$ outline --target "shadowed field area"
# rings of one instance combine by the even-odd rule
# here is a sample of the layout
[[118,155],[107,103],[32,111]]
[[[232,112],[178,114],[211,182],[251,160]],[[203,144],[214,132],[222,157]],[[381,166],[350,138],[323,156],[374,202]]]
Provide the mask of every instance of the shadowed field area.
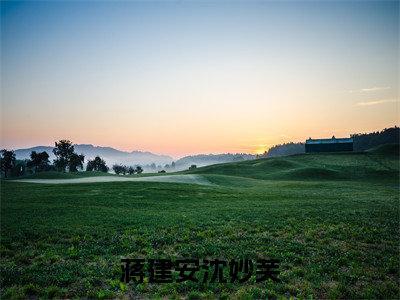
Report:
[[[399,297],[399,221],[398,148],[391,146],[366,153],[301,155],[217,165],[197,169],[191,173],[200,175],[214,185],[185,184],[162,182],[111,182],[49,185],[6,181],[1,181],[1,298],[52,297],[78,297],[103,298],[127,295],[197,297],[231,296],[236,297],[262,297],[395,298]],[[281,283],[272,282],[256,283],[254,276],[245,284],[202,284],[192,283],[151,284],[124,284],[119,281],[121,274],[120,257],[171,258],[183,257],[210,258],[277,258],[281,260],[280,271]]]

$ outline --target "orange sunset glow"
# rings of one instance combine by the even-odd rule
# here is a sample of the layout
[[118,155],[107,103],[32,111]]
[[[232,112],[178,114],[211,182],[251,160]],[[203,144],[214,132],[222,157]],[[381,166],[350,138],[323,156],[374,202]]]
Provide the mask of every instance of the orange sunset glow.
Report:
[[[74,142],[114,147],[123,150],[144,150],[178,157],[189,154],[239,152],[262,153],[271,146],[279,143],[304,141],[308,137],[348,136],[352,133],[380,130],[399,123],[398,65],[391,63],[398,58],[398,14],[390,12],[374,15],[374,9],[363,4],[337,7],[332,3],[332,11],[304,4],[304,11],[284,4],[237,6],[200,5],[195,11],[189,3],[183,4],[171,15],[171,7],[117,3],[110,11],[105,2],[92,13],[85,14],[90,8],[84,4],[71,7],[66,3],[59,6],[39,5],[40,15],[27,4],[17,10],[11,5],[2,11],[2,100],[1,147],[20,148],[38,145],[53,145],[56,140],[67,138]],[[358,11],[355,18],[348,18],[348,10]],[[25,17],[25,24],[17,21],[21,14]],[[376,18],[373,27],[370,18]]]

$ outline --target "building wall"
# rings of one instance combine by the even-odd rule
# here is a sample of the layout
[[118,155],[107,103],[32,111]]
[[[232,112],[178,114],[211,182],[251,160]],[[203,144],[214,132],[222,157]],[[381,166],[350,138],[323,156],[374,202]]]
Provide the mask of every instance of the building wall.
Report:
[[305,145],[305,149],[306,153],[317,152],[332,152],[349,151],[353,151],[353,143],[334,143],[330,144],[307,144]]

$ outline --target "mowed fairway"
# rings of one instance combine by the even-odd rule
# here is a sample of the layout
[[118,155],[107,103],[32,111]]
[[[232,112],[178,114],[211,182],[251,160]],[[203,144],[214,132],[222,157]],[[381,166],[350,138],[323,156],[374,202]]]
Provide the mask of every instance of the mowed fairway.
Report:
[[[102,298],[137,295],[147,297],[159,296],[200,297],[262,297],[395,298],[399,298],[399,168],[398,147],[384,147],[372,152],[361,154],[331,154],[299,155],[282,158],[264,159],[199,168],[192,173],[201,175],[215,185],[202,185],[160,182],[112,182],[51,185],[5,181],[1,181],[1,298],[54,297],[79,297]],[[142,258],[222,258],[228,260],[235,258],[280,258],[280,283],[271,282],[255,283],[255,278],[244,284],[202,284],[190,283],[152,284],[123,284],[119,281],[121,274],[120,257]]]

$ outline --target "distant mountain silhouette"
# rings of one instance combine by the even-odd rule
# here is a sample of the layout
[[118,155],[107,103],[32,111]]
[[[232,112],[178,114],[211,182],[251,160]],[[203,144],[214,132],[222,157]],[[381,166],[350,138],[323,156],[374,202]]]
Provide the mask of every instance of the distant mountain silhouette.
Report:
[[[96,156],[99,156],[104,159],[110,168],[113,164],[134,165],[140,165],[144,167],[145,171],[155,171],[150,165],[155,165],[156,168],[161,170],[167,165],[171,165],[173,158],[167,155],[160,155],[145,151],[134,151],[130,152],[118,150],[111,147],[94,146],[90,144],[75,144],[74,147],[76,153],[85,155],[85,163]],[[239,161],[251,159],[255,159],[255,156],[250,154],[241,153],[235,154],[228,153],[224,154],[201,154],[183,157],[175,161],[175,167],[168,171],[177,171],[187,169],[190,165],[195,164],[198,166],[205,166],[214,164]],[[32,151],[41,152],[45,151],[49,154],[49,158],[51,162],[55,159],[53,152],[54,147],[48,146],[38,146],[34,147],[15,150],[16,158],[21,160],[25,159],[29,159]]]
[[[134,165],[138,164],[143,165],[153,163],[159,165],[169,164],[173,161],[172,157],[165,155],[158,155],[150,152],[134,151],[130,152],[118,150],[110,147],[106,147],[94,146],[90,144],[76,144],[74,145],[76,153],[85,155],[85,163],[88,159],[92,159],[96,156],[99,156],[104,159],[109,166],[116,164]],[[37,146],[35,147],[15,150],[16,158],[19,159],[29,159],[30,155],[32,151],[40,152],[44,151],[48,153],[51,161],[56,158],[55,157],[52,151],[54,147],[46,146]]]
[[243,153],[237,153],[235,154],[227,153],[224,154],[203,154],[188,156],[186,156],[176,161],[176,167],[179,171],[179,169],[187,169],[190,165],[194,164],[198,166],[198,167],[221,163],[236,162],[246,160],[254,159],[255,155]]

